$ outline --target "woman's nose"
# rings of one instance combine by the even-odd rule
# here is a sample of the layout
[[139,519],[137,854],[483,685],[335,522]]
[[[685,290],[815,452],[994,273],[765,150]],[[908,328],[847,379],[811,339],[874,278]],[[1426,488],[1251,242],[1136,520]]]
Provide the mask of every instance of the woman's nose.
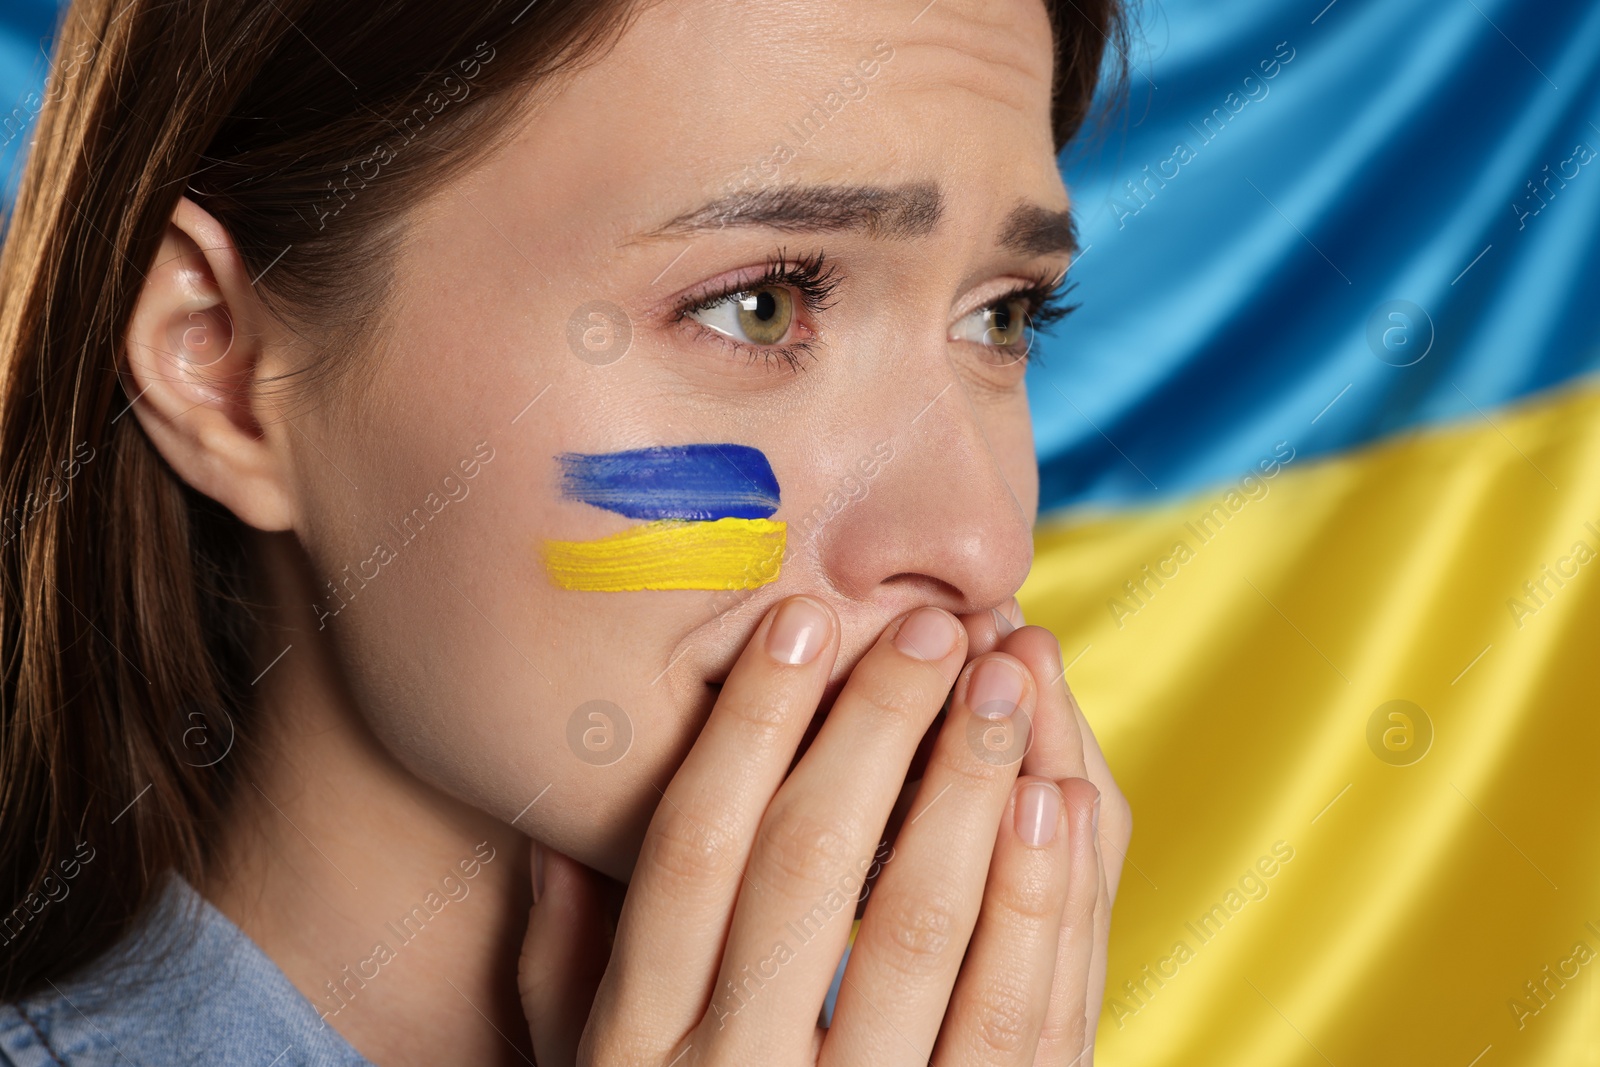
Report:
[[[1030,567],[1034,460],[1030,444],[1022,444],[1016,457],[997,455],[970,400],[957,382],[920,414],[910,406],[900,419],[878,423],[904,427],[877,442],[878,470],[865,484],[865,492],[820,528],[813,542],[822,573],[843,597],[873,603],[894,615],[913,604],[931,602],[956,612],[973,611],[1005,602],[1021,584]],[[1011,483],[1026,478],[1026,487]]]

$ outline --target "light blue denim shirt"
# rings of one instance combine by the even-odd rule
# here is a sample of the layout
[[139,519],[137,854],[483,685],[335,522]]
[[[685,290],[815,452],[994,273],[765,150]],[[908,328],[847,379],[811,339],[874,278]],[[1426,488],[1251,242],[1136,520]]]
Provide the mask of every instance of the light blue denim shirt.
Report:
[[243,932],[180,878],[171,877],[147,920],[106,954],[73,975],[20,1002],[0,1004],[0,1063],[16,1067],[66,1067],[202,1065],[209,1067],[372,1067],[318,1012],[275,965]]
[[[374,1067],[332,1028],[259,947],[183,879],[172,876],[145,921],[108,952],[65,980],[19,1002],[0,1004],[0,1064],[4,1067],[179,1067]],[[848,946],[829,990],[819,1023],[829,1025],[849,951]]]

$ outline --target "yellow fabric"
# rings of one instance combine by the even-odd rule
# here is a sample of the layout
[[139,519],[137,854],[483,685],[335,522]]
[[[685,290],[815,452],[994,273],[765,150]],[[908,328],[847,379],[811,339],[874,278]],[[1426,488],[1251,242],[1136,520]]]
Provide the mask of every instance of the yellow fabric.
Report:
[[[1135,515],[1069,518],[1038,529],[1036,566],[1020,598],[1027,618],[1060,636],[1071,682],[1134,809],[1135,827],[1114,915],[1106,998],[1095,1055],[1100,1067],[1157,1065],[1600,1065],[1600,722],[1594,652],[1600,641],[1600,559],[1578,559],[1600,549],[1600,391],[1591,384],[1314,464],[1298,458],[1225,504],[1226,487]],[[1222,502],[1227,521],[1203,544],[1187,524]],[[1429,724],[1432,746],[1408,766]],[[1173,545],[1186,538],[1192,554],[1177,562]],[[1143,579],[1140,606],[1123,584]]]

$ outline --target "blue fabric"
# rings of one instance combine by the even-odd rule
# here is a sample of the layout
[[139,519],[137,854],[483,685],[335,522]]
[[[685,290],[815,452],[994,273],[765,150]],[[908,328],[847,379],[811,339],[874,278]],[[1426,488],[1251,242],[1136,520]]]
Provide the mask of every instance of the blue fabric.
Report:
[[38,97],[46,77],[48,49],[62,5],[52,0],[3,0],[0,4],[0,174],[3,178],[0,188],[8,205],[14,193],[16,171],[31,136],[33,123],[40,105]]
[[11,1067],[97,1067],[129,1063],[142,1067],[181,1065],[220,1067],[371,1067],[320,1015],[249,938],[181,879],[172,877],[147,921],[108,954],[54,987],[14,1004],[0,1004],[0,1062]]
[[[845,971],[854,945],[854,928],[851,938],[836,969],[819,1015],[819,1026],[830,1029]],[[859,920],[856,920],[855,928],[859,928]]]
[[[1045,508],[1128,506],[1236,478],[1285,439],[1305,458],[1351,448],[1399,430],[1477,414],[1600,367],[1600,160],[1567,165],[1540,202],[1528,190],[1571,159],[1578,143],[1600,151],[1600,5],[1572,0],[1334,0],[1169,0],[1148,6],[1125,121],[1085,151],[1069,149],[1064,168],[1086,248],[1073,272],[1083,306],[1041,343],[1042,365],[1029,370]],[[1396,299],[1419,306],[1433,325],[1432,350],[1410,367],[1381,341],[1407,342],[1407,331],[1379,305]],[[1267,79],[1259,65],[1281,44],[1294,56]],[[1412,353],[1420,352],[1428,322],[1413,315]],[[1193,157],[1163,167],[1183,142]],[[1376,312],[1378,348],[1366,336]]]

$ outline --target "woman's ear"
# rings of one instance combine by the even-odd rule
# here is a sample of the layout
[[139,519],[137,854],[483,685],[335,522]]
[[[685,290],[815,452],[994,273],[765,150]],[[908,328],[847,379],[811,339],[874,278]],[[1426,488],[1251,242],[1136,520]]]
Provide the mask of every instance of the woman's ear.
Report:
[[185,196],[178,201],[138,298],[127,330],[122,370],[135,414],[156,448],[185,483],[222,504],[246,524],[267,531],[291,529],[294,519],[290,451],[281,423],[262,394],[265,327],[272,320],[256,292],[231,237],[214,217]]

